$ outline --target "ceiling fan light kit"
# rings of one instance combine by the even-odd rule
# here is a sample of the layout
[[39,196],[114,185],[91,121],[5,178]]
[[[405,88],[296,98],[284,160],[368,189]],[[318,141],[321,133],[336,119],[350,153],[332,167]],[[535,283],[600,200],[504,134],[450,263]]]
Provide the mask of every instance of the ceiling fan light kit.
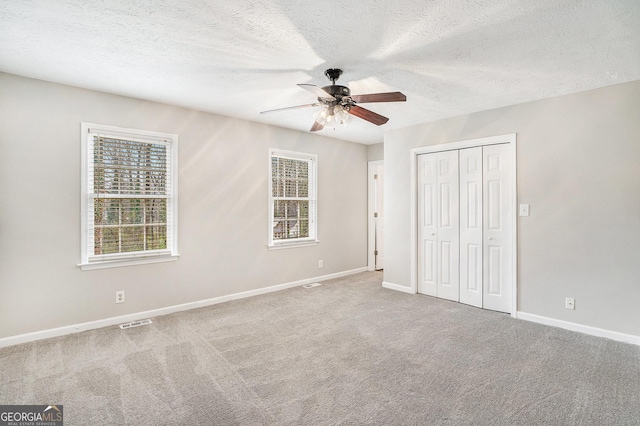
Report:
[[310,130],[312,132],[318,131],[324,128],[334,128],[338,125],[347,125],[351,120],[352,115],[360,118],[379,126],[387,122],[388,118],[356,105],[356,103],[379,102],[406,102],[406,96],[400,92],[394,92],[358,95],[352,96],[348,87],[334,84],[344,71],[336,68],[330,68],[325,71],[325,75],[333,84],[321,88],[311,84],[299,84],[297,85],[315,95],[319,99],[317,103],[282,108],[261,112],[261,114],[293,109],[324,105],[322,110],[314,114],[314,122]]
[[328,106],[314,114],[314,118],[316,122],[320,124],[325,128],[334,128],[338,125],[347,125],[351,120],[351,116],[346,108],[340,105],[333,106],[335,107]]

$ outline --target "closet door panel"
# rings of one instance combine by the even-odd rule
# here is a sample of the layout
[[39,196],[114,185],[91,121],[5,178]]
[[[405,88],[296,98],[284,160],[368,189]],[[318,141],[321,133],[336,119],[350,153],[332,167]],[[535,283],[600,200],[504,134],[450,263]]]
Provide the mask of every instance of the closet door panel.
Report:
[[511,242],[512,236],[512,222],[510,210],[513,202],[509,156],[509,144],[483,146],[483,150],[484,240],[483,246],[484,258],[484,265],[483,308],[510,313],[511,304],[512,270],[511,272],[512,258]]
[[436,232],[437,240],[437,266],[436,295],[441,298],[455,301],[459,301],[459,198],[458,151],[448,151],[436,153],[437,192],[437,228]]
[[460,150],[459,154],[460,196],[460,302],[482,308],[483,290],[483,222],[482,218],[483,194],[482,188],[483,184],[482,171],[483,167],[482,146]]
[[418,155],[418,215],[419,221],[418,234],[418,293],[436,296],[437,260],[437,159],[435,154]]

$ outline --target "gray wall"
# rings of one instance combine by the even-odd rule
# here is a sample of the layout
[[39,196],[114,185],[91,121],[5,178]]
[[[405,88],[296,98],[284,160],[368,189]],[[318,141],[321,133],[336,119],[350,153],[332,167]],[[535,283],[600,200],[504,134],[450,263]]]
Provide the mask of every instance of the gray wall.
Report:
[[[640,336],[640,81],[437,121],[386,133],[384,144],[385,174],[385,282],[410,287],[410,148],[517,132],[517,186],[519,202],[531,204],[530,217],[518,217],[518,311],[633,335]],[[575,297],[576,309],[572,311],[564,309],[564,297]]]
[[[4,337],[165,307],[365,267],[367,263],[367,146],[166,105],[70,87],[0,73],[0,337]],[[80,125],[82,121],[179,134],[179,249],[182,258],[174,262],[82,272],[77,266],[80,259]],[[318,154],[319,246],[268,251],[268,151],[270,147]],[[116,290],[126,290],[126,303],[114,304]],[[319,258],[324,260],[324,269],[317,268]]]
[[370,145],[367,146],[368,152],[368,161],[375,161],[384,160],[384,143],[380,143],[376,144]]

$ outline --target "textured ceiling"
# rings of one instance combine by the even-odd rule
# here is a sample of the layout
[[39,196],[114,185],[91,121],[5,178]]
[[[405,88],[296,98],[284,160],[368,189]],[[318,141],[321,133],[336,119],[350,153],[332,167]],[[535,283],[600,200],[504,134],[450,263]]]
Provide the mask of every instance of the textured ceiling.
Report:
[[427,0],[312,0],[220,0],[216,1],[194,0],[0,0],[0,71],[70,85],[178,105],[304,131],[311,127],[314,108],[260,115],[259,111],[314,102],[313,95],[297,87],[295,83],[330,84],[323,74],[326,68],[340,67],[345,71],[338,83],[349,86],[353,94],[400,91],[407,95],[407,103],[371,104],[362,105],[391,119],[380,128],[356,117],[348,127],[321,131],[323,135],[368,144],[382,142],[386,130],[473,112],[640,79],[640,0],[485,0],[481,1]]

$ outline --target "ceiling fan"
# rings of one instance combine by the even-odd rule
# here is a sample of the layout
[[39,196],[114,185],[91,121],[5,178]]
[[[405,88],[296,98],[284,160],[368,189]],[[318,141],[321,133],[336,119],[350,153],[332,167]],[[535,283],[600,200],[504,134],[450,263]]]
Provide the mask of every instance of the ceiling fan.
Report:
[[406,102],[406,96],[400,92],[393,92],[357,95],[351,95],[349,87],[334,84],[343,72],[341,69],[332,68],[326,70],[324,74],[333,84],[321,88],[311,84],[298,84],[298,86],[308,91],[316,96],[319,102],[270,110],[259,112],[263,114],[307,107],[326,106],[314,115],[315,121],[310,130],[312,132],[321,130],[325,127],[332,127],[336,124],[347,124],[353,115],[379,126],[385,123],[390,119],[355,104],[360,103],[387,102]]

